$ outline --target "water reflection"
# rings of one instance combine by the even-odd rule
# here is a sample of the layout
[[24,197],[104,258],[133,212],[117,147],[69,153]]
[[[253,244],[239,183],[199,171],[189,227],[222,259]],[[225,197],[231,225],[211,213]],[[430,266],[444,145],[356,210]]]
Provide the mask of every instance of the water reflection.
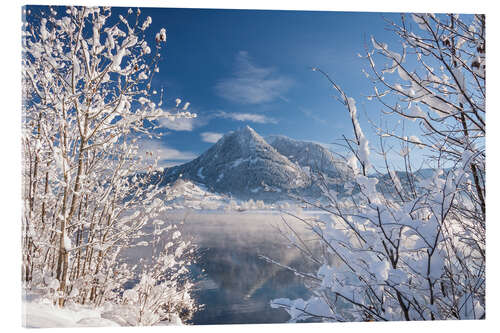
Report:
[[[259,255],[268,256],[285,264],[298,267],[304,263],[298,250],[288,247],[287,243],[278,233],[275,226],[281,223],[281,218],[278,214],[258,213],[184,213],[169,214],[169,219],[183,220],[183,234],[193,238],[200,250],[200,259],[192,271],[198,280],[195,296],[200,303],[205,304],[205,308],[196,313],[190,322],[194,324],[278,323],[286,322],[289,317],[285,310],[273,309],[268,305],[271,299],[282,297],[297,298],[309,298],[310,294],[299,277],[285,269],[260,259]],[[296,227],[303,233],[308,232],[298,223]]]

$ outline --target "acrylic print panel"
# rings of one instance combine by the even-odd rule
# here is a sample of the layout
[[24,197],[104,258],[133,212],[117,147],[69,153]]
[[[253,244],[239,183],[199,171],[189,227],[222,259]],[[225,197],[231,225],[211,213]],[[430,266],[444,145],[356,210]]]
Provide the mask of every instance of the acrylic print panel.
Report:
[[23,8],[22,119],[23,186],[22,245],[23,317],[25,327],[127,326],[430,320],[484,319],[485,308],[485,16],[481,14],[427,14],[313,11],[158,8],[27,6]]

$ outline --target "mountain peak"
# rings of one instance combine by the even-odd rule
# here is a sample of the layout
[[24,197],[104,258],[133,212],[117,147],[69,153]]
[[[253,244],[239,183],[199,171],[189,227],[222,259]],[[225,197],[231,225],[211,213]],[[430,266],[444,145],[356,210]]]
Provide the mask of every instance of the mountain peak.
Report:
[[235,131],[229,134],[227,139],[232,138],[236,139],[239,145],[251,147],[260,147],[266,149],[265,147],[272,149],[267,143],[262,136],[260,136],[251,126],[245,125],[247,126],[242,127]]
[[248,125],[241,127],[234,132],[236,133],[247,134],[251,134],[253,136],[260,136],[253,128]]
[[279,193],[283,192],[283,196],[289,190],[294,190],[308,186],[311,181],[301,168],[279,153],[270,145],[250,126],[245,126],[228,133],[204,153],[194,160],[167,172],[168,179],[175,179],[180,173],[191,180],[205,184],[210,188],[218,192],[229,193],[240,196],[267,195],[277,196],[271,193],[265,193],[266,186],[279,189]]

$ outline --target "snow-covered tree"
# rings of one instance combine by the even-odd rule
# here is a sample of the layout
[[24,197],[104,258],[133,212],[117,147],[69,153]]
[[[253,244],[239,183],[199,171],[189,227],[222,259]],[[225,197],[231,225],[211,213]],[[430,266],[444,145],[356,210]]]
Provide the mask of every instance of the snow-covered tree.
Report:
[[[23,260],[22,273],[26,288],[45,290],[62,306],[68,301],[98,305],[119,298],[125,282],[136,277],[134,271],[121,261],[121,251],[147,239],[148,233],[144,230],[165,208],[162,199],[165,190],[149,184],[156,164],[145,164],[138,153],[138,140],[142,136],[153,138],[159,117],[194,117],[186,110],[171,114],[160,109],[163,98],[150,88],[153,76],[158,70],[161,47],[166,41],[166,32],[163,28],[156,34],[154,46],[146,41],[151,18],[143,18],[139,10],[129,10],[125,16],[112,14],[110,8],[64,7],[49,8],[27,7],[23,33],[23,177]],[[167,226],[155,230],[155,236],[162,234],[165,240],[176,236],[178,232]],[[184,254],[183,247],[177,247],[180,256]],[[189,284],[184,291],[189,292]]]
[[[314,296],[307,300],[274,299],[270,305],[286,309],[294,321],[317,317],[325,321],[357,321],[479,319],[485,316],[485,90],[485,15],[449,15],[413,14],[402,15],[399,23],[389,22],[390,27],[399,38],[400,50],[393,50],[386,44],[371,38],[372,48],[366,48],[366,56],[369,70],[365,72],[374,89],[372,97],[382,104],[385,118],[412,122],[415,133],[405,133],[391,128],[373,127],[380,138],[379,152],[385,161],[385,170],[377,169],[372,157],[375,147],[369,142],[359,122],[355,100],[347,95],[325,71],[315,69],[328,79],[337,93],[338,100],[345,106],[352,121],[354,138],[344,140],[347,151],[344,157],[352,171],[353,179],[344,186],[355,190],[343,197],[323,186],[327,203],[308,203],[328,212],[329,220],[296,216],[309,226],[324,250],[316,253],[291,229],[288,238],[318,269],[312,272],[296,272],[304,277]],[[390,152],[396,144],[400,144],[403,169],[395,170]],[[426,171],[414,162],[412,151],[422,149]]]

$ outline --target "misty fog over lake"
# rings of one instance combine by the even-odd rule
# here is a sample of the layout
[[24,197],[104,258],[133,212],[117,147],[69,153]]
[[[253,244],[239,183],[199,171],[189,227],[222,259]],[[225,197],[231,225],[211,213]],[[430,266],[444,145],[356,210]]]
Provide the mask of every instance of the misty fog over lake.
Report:
[[[206,306],[195,314],[191,321],[195,324],[275,323],[285,322],[290,318],[283,309],[271,309],[270,300],[281,297],[301,298],[308,299],[311,295],[299,277],[292,272],[262,259],[260,255],[271,258],[283,264],[299,268],[306,268],[299,251],[290,247],[276,227],[283,229],[285,226],[279,213],[271,211],[253,212],[240,212],[179,211],[168,214],[168,221],[184,221],[180,229],[184,237],[191,238],[198,248],[199,258],[192,270],[197,282],[195,296],[198,302]],[[306,239],[311,243],[312,235],[299,221],[289,216],[282,216]]]

